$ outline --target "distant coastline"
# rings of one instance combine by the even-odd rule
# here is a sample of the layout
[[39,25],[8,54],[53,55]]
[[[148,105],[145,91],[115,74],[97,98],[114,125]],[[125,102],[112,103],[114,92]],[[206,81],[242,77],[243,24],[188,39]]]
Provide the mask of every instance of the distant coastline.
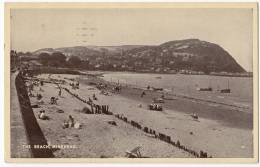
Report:
[[[178,73],[162,72],[156,72],[140,71],[110,71],[104,70],[106,71],[98,70],[89,70],[87,71],[94,75],[95,75],[95,74],[100,76],[101,75],[106,73],[115,72],[120,72],[118,73],[123,72],[121,73],[125,72],[129,73],[144,74],[158,74],[163,75],[168,74],[179,75],[177,74],[190,75],[204,75],[215,76],[232,77],[251,77],[249,78],[253,77],[253,73],[249,72],[245,73],[212,73],[208,74],[196,73]],[[77,69],[80,71],[82,70]]]
[[139,74],[137,73],[143,74],[141,73],[150,74],[158,74],[162,75],[167,74],[171,74],[176,75],[174,74],[193,75],[204,75],[215,76],[234,77],[253,77],[253,73],[252,72],[240,73],[222,73],[212,72],[209,74],[202,73],[198,72],[177,72],[173,73],[167,72],[160,72],[142,71],[118,71],[112,70],[114,71],[102,70],[88,70],[77,68],[64,68],[46,67],[43,66],[39,67],[34,67],[30,69],[32,72],[41,73],[51,73],[55,74],[55,73],[59,74],[63,73],[64,74],[68,74],[85,75],[85,74],[89,75],[89,74],[93,75],[97,75],[99,76],[105,73],[114,72],[120,72],[135,73]]

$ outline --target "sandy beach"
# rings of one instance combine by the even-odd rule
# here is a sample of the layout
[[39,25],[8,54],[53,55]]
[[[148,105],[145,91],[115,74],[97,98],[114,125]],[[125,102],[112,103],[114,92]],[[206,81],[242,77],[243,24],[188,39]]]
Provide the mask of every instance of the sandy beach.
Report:
[[[76,147],[72,149],[60,149],[54,152],[56,157],[87,157],[91,158],[110,157],[124,157],[128,149],[129,151],[138,146],[142,146],[141,152],[143,156],[150,157],[193,157],[193,156],[172,146],[169,148],[169,144],[161,142],[148,135],[117,119],[113,116],[103,115],[93,115],[81,113],[77,111],[87,105],[85,104],[69,94],[65,91],[62,91],[62,97],[59,98],[58,105],[48,105],[50,97],[57,96],[58,90],[55,84],[46,84],[41,87],[43,91],[36,90],[35,88],[34,93],[38,92],[43,95],[43,100],[45,103],[38,108],[34,108],[35,117],[37,117],[38,111],[44,109],[51,120],[42,120],[38,119],[40,126],[50,145],[72,145]],[[82,129],[77,129],[72,128],[64,129],[62,127],[63,121],[67,119],[69,115],[72,115],[76,121],[82,123]],[[114,120],[118,125],[116,126],[111,125],[106,122]],[[31,99],[32,105],[36,103],[36,98],[32,97]],[[64,111],[64,113],[57,113],[58,108]],[[98,89],[93,91],[98,93]],[[85,89],[79,89],[79,90],[84,91]],[[86,86],[86,89],[90,88]]]
[[[89,82],[103,82],[105,81],[93,79],[91,76],[88,80],[82,80],[78,75],[70,75],[54,74],[48,77],[48,74],[37,75],[37,79],[48,79],[52,78],[67,81],[60,86],[68,89],[73,93],[87,100],[95,94],[97,98],[96,103],[101,104],[108,105],[110,110],[114,115],[94,114],[87,114],[79,112],[83,107],[88,105],[79,100],[64,90],[60,98],[58,95],[59,88],[54,83],[44,83],[40,90],[38,86],[33,90],[33,94],[40,93],[43,97],[44,104],[38,106],[40,108],[33,108],[36,118],[40,109],[44,109],[51,120],[37,120],[49,144],[54,145],[75,145],[76,148],[70,149],[59,149],[54,152],[56,157],[124,157],[126,150],[130,150],[138,146],[142,147],[141,152],[144,156],[149,157],[161,158],[166,157],[194,157],[194,156],[182,150],[167,143],[163,142],[124,122],[116,118],[114,114],[122,114],[129,119],[138,122],[143,126],[149,127],[159,132],[169,135],[173,141],[177,141],[189,148],[198,152],[202,150],[215,157],[224,158],[233,157],[231,158],[253,157],[253,141],[252,126],[250,120],[252,116],[246,112],[242,112],[229,107],[212,105],[207,104],[176,97],[170,100],[166,100],[164,104],[164,109],[162,112],[148,110],[147,106],[151,101],[153,97],[157,97],[159,94],[155,92],[147,92],[143,98],[140,97],[141,90],[130,88],[122,88],[121,93],[112,93],[110,87],[107,88],[108,95],[101,94],[99,89],[94,85],[89,85]],[[67,119],[71,114],[76,122],[83,124],[81,129],[70,128],[62,129],[62,122]],[[69,84],[72,81],[67,78],[79,80],[80,85],[79,89],[73,90]],[[51,96],[59,98],[57,105],[49,105]],[[199,116],[199,120],[195,120],[189,115],[195,111]],[[37,103],[36,97],[30,97],[32,105]],[[117,127],[108,123],[108,121],[116,121]],[[65,113],[57,113],[60,108]]]

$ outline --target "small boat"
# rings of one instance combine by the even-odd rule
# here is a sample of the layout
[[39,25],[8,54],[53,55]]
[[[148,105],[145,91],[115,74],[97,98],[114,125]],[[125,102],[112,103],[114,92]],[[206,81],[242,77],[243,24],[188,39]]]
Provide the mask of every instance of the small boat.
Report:
[[154,78],[158,79],[162,79],[162,77],[160,76],[158,76]]
[[142,146],[139,146],[130,151],[126,150],[126,154],[125,157],[130,158],[148,158],[150,157],[143,156],[140,151],[141,147]]
[[153,87],[151,88],[155,91],[163,91],[163,88],[157,88]]
[[209,80],[209,86],[204,88],[197,88],[198,91],[213,91],[213,90],[211,86],[211,82]]
[[231,90],[229,89],[222,89],[221,88],[220,93],[231,93]]
[[206,88],[197,88],[198,91],[212,91],[212,88],[210,87]]
[[231,91],[229,87],[229,79],[228,81],[228,88],[224,89],[222,89],[221,88],[220,93],[231,93]]

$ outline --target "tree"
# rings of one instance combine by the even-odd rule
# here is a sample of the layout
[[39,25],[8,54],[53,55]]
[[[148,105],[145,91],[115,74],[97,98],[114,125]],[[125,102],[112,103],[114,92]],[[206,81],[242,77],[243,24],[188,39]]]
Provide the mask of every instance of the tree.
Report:
[[81,59],[77,56],[71,56],[68,61],[68,64],[73,67],[79,67],[81,64]]
[[31,52],[27,52],[26,51],[25,56],[32,56],[32,53]]
[[85,69],[89,69],[90,67],[89,61],[87,60],[82,60],[81,64],[81,68]]
[[56,52],[52,53],[52,54],[50,58],[50,64],[53,66],[64,66],[66,62],[66,57],[63,53],[59,52]]
[[39,57],[39,61],[44,65],[49,65],[50,58],[50,54],[49,54],[45,52],[41,53],[38,57]]

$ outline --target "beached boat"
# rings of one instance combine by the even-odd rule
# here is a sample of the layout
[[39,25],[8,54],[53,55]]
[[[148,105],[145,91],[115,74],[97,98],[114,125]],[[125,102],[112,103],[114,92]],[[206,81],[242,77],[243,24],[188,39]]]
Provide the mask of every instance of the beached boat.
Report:
[[127,150],[126,153],[126,155],[124,155],[128,158],[148,158],[150,157],[143,156],[140,151],[141,146],[139,146],[137,147],[130,151]]
[[163,88],[157,88],[153,87],[151,88],[155,91],[163,91]]

